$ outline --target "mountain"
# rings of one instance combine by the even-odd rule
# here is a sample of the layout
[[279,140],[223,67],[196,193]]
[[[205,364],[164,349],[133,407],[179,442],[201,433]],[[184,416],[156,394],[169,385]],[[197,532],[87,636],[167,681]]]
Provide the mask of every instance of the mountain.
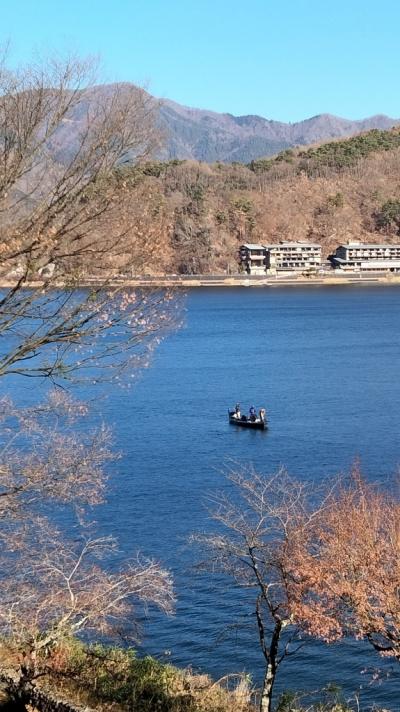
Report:
[[[213,163],[218,161],[226,163],[235,162],[247,163],[258,158],[271,156],[285,149],[346,137],[374,128],[386,130],[400,123],[400,119],[379,115],[357,121],[352,121],[327,114],[321,114],[297,123],[286,123],[268,119],[255,115],[238,116],[183,106],[170,100],[154,99],[160,128],[163,136],[163,146],[158,155],[160,159],[190,159]],[[53,136],[50,147],[54,156],[63,162],[73,156],[77,149],[80,136],[84,130],[91,105],[101,105],[114,94],[117,84],[92,86],[74,107]],[[126,83],[118,85],[119,90],[133,86]]]
[[160,109],[160,124],[164,132],[166,143],[162,158],[194,159],[209,162],[247,162],[262,157],[273,155],[285,149],[301,145],[307,145],[326,140],[350,136],[373,128],[388,129],[400,123],[400,119],[394,119],[381,114],[369,118],[353,121],[327,114],[321,114],[297,123],[287,123],[270,120],[256,115],[239,116],[186,107],[169,100],[163,100]]

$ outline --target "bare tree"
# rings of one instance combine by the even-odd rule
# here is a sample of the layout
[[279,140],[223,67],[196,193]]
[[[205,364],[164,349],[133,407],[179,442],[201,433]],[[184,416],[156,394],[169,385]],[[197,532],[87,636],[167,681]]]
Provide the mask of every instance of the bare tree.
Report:
[[[92,507],[103,500],[106,481],[104,466],[113,457],[110,447],[110,435],[103,427],[76,435],[70,431],[73,420],[86,418],[87,408],[58,390],[42,407],[18,408],[5,398],[1,403],[0,502],[1,539],[0,564],[2,573],[0,588],[0,633],[4,645],[13,651],[19,650],[20,663],[17,681],[13,679],[13,693],[27,702],[35,680],[52,671],[52,658],[63,639],[83,632],[100,634],[110,639],[123,632],[125,638],[137,638],[137,607],[152,605],[165,612],[171,612],[174,600],[171,577],[158,562],[135,553],[133,558],[125,551],[123,568],[116,568],[117,541],[113,538],[97,536],[93,533],[94,524],[86,517]],[[67,525],[55,524],[67,517]],[[7,664],[3,658],[1,668]]]
[[22,547],[3,570],[6,575],[2,591],[2,605],[0,611],[0,629],[5,640],[21,651],[25,668],[21,675],[21,682],[27,683],[27,669],[29,665],[29,683],[37,676],[43,674],[44,669],[51,670],[51,658],[59,643],[67,638],[85,631],[106,636],[109,641],[123,633],[124,639],[138,640],[136,607],[140,604],[156,606],[164,612],[172,612],[174,598],[171,577],[157,562],[138,555],[125,564],[123,569],[116,571],[105,570],[103,563],[106,557],[116,553],[117,545],[113,538],[79,538],[69,541],[64,534],[44,520],[36,520],[34,530],[29,532],[29,554]]
[[[91,506],[102,503],[106,484],[105,464],[116,457],[112,452],[110,431],[105,427],[89,430],[81,427],[88,415],[87,405],[75,400],[64,391],[52,391],[44,403],[29,407],[16,407],[9,398],[3,397],[0,402],[0,521],[3,528],[0,532],[0,537],[5,535],[4,528],[7,522],[25,522],[31,515],[36,517],[38,506],[51,502],[55,505],[72,503],[81,507]],[[81,428],[78,435],[72,430],[77,421]]]
[[[46,377],[57,383],[78,375],[93,382],[116,376],[127,366],[132,377],[146,365],[156,344],[177,323],[177,301],[168,290],[136,290],[119,287],[118,276],[140,270],[162,250],[161,218],[152,225],[140,193],[125,186],[123,164],[135,165],[149,156],[159,138],[154,123],[156,103],[144,90],[130,85],[94,86],[93,63],[71,59],[64,61],[51,60],[14,72],[7,69],[5,56],[0,64],[0,343],[0,376],[15,375]],[[18,679],[12,688],[22,700],[35,679],[51,667],[52,654],[63,637],[93,630],[110,638],[121,628],[135,635],[136,606],[152,604],[169,613],[173,607],[171,576],[154,560],[124,552],[124,567],[116,569],[116,540],[97,536],[93,524],[89,526],[89,512],[104,499],[106,484],[105,464],[113,457],[108,429],[74,431],[74,420],[85,418],[88,409],[58,389],[41,405],[20,408],[4,397],[0,404],[0,569],[0,632],[5,642],[21,654]]]
[[[155,254],[162,263],[162,230],[144,228],[140,211],[133,205],[132,186],[128,189],[118,170],[127,160],[133,165],[147,158],[155,147],[158,137],[155,122],[156,103],[143,89],[125,84],[108,87],[91,86],[94,80],[92,64],[78,60],[50,61],[15,72],[8,71],[4,57],[0,69],[0,282],[3,286],[0,304],[0,375],[12,373],[50,377],[54,380],[68,379],[78,366],[91,363],[90,378],[104,377],[105,368],[95,372],[92,365],[113,366],[114,373],[139,353],[145,360],[154,343],[176,320],[174,302],[165,290],[127,291],[115,288],[115,276],[141,270]],[[78,290],[91,281],[96,285],[90,289]],[[112,340],[103,337],[108,330],[113,332]]]
[[[216,498],[211,517],[223,527],[220,533],[194,537],[207,551],[204,566],[228,575],[240,587],[254,593],[250,600],[256,622],[259,642],[265,663],[265,671],[260,700],[260,712],[271,712],[273,688],[279,666],[287,656],[294,653],[299,646],[297,622],[292,612],[292,601],[301,599],[301,583],[294,582],[291,572],[291,551],[306,541],[312,517],[307,486],[293,479],[285,471],[280,470],[272,476],[263,476],[251,470],[230,473],[228,480],[234,488],[232,495],[221,494]],[[282,636],[285,629],[288,634],[282,647]]]

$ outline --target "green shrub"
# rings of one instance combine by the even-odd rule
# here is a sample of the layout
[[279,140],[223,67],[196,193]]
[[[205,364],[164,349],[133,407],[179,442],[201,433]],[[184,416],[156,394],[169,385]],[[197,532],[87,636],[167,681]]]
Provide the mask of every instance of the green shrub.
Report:
[[392,199],[385,202],[382,206],[379,212],[375,213],[375,221],[377,229],[395,229],[398,235],[400,232],[400,200],[396,199]]
[[339,170],[353,165],[360,159],[367,156],[374,151],[388,151],[400,147],[400,133],[399,129],[387,131],[374,129],[366,133],[362,134],[343,140],[326,143],[318,147],[306,150],[299,153],[301,160],[299,166],[299,170],[304,170],[309,173],[313,173],[317,169],[322,166],[328,166]]
[[334,195],[329,196],[327,200],[328,206],[335,208],[339,208],[343,207],[344,203],[344,197],[342,193],[338,192]]
[[306,693],[301,694],[289,691],[284,692],[280,697],[276,708],[276,712],[352,712],[351,708],[345,700],[340,687],[334,684],[330,684],[318,693],[313,693],[310,700],[310,695]]
[[233,203],[235,209],[240,212],[247,215],[251,214],[253,212],[254,208],[252,201],[250,199],[243,197],[241,197],[234,200]]
[[253,160],[246,166],[256,174],[261,174],[269,171],[273,167],[274,163],[274,159],[256,159],[258,160]]
[[225,213],[223,211],[219,210],[215,212],[215,219],[217,223],[217,224],[221,225],[226,223],[227,221],[227,217]]
[[275,161],[278,162],[282,162],[293,163],[295,155],[295,152],[291,149],[287,149],[283,151],[282,151],[275,156]]
[[87,691],[95,703],[115,703],[145,712],[171,712],[177,710],[190,710],[190,699],[182,688],[182,673],[172,666],[161,662],[150,656],[138,658],[135,650],[110,647],[99,644],[87,646],[71,640],[63,674],[69,676],[79,687]]

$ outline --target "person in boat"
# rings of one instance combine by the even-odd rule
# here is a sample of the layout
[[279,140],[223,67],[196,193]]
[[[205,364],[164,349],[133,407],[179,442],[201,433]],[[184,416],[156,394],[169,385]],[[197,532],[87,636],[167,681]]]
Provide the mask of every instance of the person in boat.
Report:
[[235,416],[238,420],[239,419],[241,418],[240,405],[239,403],[236,403],[235,408]]
[[259,418],[261,421],[265,421],[265,418],[266,412],[264,408],[261,408],[259,412]]
[[249,410],[249,419],[253,422],[255,421],[257,417],[256,414],[256,410],[254,406],[251,406]]

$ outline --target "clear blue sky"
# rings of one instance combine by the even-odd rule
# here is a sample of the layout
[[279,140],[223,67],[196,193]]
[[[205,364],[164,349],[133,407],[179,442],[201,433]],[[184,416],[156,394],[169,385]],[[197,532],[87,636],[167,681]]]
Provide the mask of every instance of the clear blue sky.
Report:
[[35,51],[72,49],[82,55],[100,54],[103,69],[102,79],[146,83],[151,93],[191,106],[239,114],[257,114],[277,120],[295,121],[326,112],[357,119],[380,112],[400,119],[400,0],[232,0],[31,0],[4,0],[1,4],[1,39],[11,41],[12,62],[27,62]]

